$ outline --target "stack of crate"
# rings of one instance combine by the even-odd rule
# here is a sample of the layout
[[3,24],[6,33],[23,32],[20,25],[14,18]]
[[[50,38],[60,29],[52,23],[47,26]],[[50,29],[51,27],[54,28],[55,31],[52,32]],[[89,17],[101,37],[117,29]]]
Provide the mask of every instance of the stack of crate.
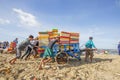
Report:
[[79,43],[79,33],[70,33],[70,44]]
[[58,36],[58,29],[52,29],[53,36]]
[[48,32],[49,36],[49,43],[53,38],[53,33],[52,32]]
[[49,36],[48,32],[39,32],[38,38],[39,42],[39,46],[47,46],[49,42]]
[[61,50],[64,50],[66,46],[66,50],[69,50],[70,37],[70,33],[68,32],[66,32],[62,31],[60,35],[60,38]]
[[70,34],[71,33],[62,31],[60,35],[60,44],[69,44],[70,40]]
[[[49,42],[53,40],[54,39],[56,39],[54,38],[59,36],[58,29],[52,29],[51,33],[50,31],[49,34]],[[57,50],[58,52],[59,48],[59,43],[58,42],[56,43],[55,44],[53,48],[53,51],[56,51]]]
[[49,35],[49,40],[50,42],[53,38],[54,40],[54,37],[58,37],[59,36],[58,31],[58,29],[52,29],[52,31],[48,33]]

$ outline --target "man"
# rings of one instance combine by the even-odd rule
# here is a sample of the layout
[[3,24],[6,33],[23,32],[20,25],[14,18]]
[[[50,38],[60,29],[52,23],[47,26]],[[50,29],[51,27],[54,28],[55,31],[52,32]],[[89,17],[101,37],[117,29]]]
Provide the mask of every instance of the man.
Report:
[[120,41],[118,45],[118,51],[120,56]]
[[13,46],[14,51],[15,50],[18,43],[18,38],[15,38],[15,40],[13,40],[12,44]]
[[21,51],[23,51],[28,45],[35,46],[31,44],[30,41],[32,41],[34,37],[31,35],[30,34],[29,38],[28,38],[20,43],[17,47],[16,50],[17,48],[16,57],[9,61],[10,64],[14,64],[16,60],[20,58],[21,56]]
[[27,56],[25,58],[26,61],[27,59],[30,55],[32,52],[34,56],[34,58],[36,58],[38,53],[37,49],[39,46],[39,42],[37,37],[32,41],[29,42],[33,45],[35,46],[28,45],[26,50],[25,53],[26,54],[22,54],[24,55],[20,58],[23,59],[25,57],[23,56]]
[[93,40],[93,37],[89,37],[89,41],[85,44],[86,49],[84,50],[86,50],[85,57],[85,62],[89,61],[87,60],[90,55],[90,60],[92,63],[93,55],[94,57],[93,50],[92,48],[94,47],[96,51],[96,48],[92,40]]
[[50,41],[50,44],[49,42],[47,49],[46,47],[45,51],[43,55],[43,58],[40,63],[39,68],[39,70],[42,70],[42,66],[45,66],[45,63],[52,61],[54,58],[53,52],[52,49],[55,43],[58,42],[59,42],[59,37],[55,37],[54,39]]
[[14,40],[12,41],[15,42],[17,46],[18,42],[18,38],[17,38]]

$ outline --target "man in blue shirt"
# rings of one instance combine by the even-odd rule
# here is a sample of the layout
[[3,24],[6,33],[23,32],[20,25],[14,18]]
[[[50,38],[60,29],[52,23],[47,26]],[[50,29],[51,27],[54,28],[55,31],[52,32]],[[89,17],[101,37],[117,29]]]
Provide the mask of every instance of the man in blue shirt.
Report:
[[18,38],[17,38],[14,40],[12,41],[15,42],[17,46],[18,42]]
[[120,41],[118,45],[118,51],[120,56]]
[[87,60],[90,55],[90,60],[92,63],[93,55],[94,57],[93,52],[93,48],[92,50],[93,46],[96,50],[96,48],[92,40],[93,40],[93,37],[89,37],[89,40],[85,45],[86,48],[85,51],[86,49],[85,58],[86,63],[88,60]]
[[17,56],[8,62],[11,64],[15,63],[15,61],[21,57],[21,51],[25,51],[24,50],[28,45],[35,46],[29,42],[32,41],[34,37],[31,35],[30,34],[29,38],[28,38],[20,43],[17,47],[16,50],[17,50],[16,55]]

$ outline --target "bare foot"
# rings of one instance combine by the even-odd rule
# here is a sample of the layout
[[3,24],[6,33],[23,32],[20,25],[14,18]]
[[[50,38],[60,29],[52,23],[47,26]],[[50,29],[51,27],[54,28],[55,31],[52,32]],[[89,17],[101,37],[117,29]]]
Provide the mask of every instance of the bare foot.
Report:
[[39,67],[39,70],[43,70],[43,68],[41,67]]
[[11,65],[12,61],[12,60],[10,60],[9,62]]
[[16,63],[12,61],[9,61],[9,62],[11,65]]

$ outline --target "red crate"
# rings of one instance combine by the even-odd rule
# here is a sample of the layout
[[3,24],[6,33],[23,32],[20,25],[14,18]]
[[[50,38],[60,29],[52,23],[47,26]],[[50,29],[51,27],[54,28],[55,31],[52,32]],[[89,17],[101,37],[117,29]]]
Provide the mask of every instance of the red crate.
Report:
[[78,36],[79,38],[79,33],[70,33],[70,36]]
[[67,41],[60,41],[60,44],[69,44],[71,42]]

